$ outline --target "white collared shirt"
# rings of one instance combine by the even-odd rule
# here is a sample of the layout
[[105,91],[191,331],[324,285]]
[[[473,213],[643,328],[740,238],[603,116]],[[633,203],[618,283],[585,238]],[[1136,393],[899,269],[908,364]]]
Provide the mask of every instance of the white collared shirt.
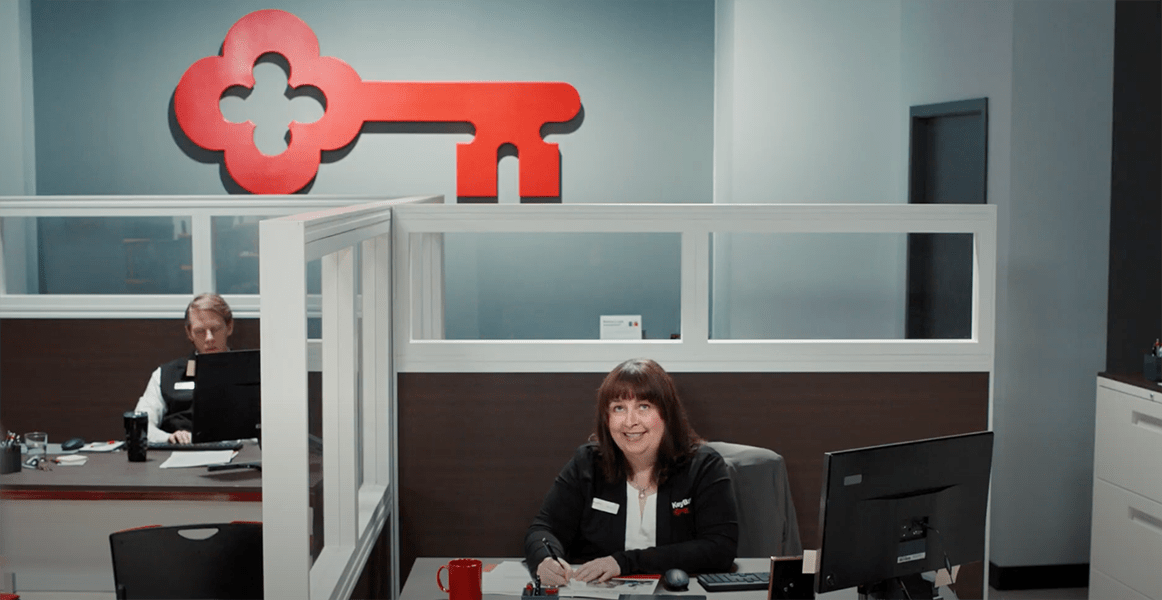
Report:
[[641,502],[638,497],[639,491],[633,487],[627,482],[626,496],[627,500],[625,546],[626,550],[642,549],[656,546],[657,514],[657,491],[646,496],[644,510],[641,509]]
[[168,409],[161,394],[161,367],[154,370],[146,387],[135,408],[136,411],[148,413],[148,441],[152,443],[167,442],[170,434],[158,428]]

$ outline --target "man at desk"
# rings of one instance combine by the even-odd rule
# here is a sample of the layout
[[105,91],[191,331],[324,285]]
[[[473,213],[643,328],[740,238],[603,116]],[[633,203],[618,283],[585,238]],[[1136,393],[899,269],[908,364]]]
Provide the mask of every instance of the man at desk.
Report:
[[[136,411],[148,413],[148,440],[152,443],[165,442],[187,444],[192,442],[193,394],[194,386],[193,355],[168,362],[154,370],[143,394],[137,402]],[[195,353],[214,353],[228,350],[227,340],[234,330],[231,308],[219,294],[205,293],[197,296],[190,302],[185,311],[185,334],[194,346]]]

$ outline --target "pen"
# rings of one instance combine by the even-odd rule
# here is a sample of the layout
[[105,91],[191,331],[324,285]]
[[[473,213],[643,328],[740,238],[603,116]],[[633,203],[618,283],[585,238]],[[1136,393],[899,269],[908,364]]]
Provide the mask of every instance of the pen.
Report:
[[546,538],[542,537],[542,543],[548,552],[550,556],[554,561],[558,563],[562,563],[561,559],[559,558],[550,544],[549,545]]

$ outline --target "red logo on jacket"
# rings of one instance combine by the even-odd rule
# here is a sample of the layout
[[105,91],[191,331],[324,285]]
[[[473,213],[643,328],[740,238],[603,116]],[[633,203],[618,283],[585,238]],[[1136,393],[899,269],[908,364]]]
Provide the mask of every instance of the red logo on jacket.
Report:
[[672,502],[673,516],[679,516],[685,514],[690,514],[690,510],[689,506],[691,503],[690,497],[676,502]]

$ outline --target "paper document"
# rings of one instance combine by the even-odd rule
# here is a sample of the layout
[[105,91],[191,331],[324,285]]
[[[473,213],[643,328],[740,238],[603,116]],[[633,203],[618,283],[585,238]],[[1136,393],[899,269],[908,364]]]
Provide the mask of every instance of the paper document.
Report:
[[233,450],[215,450],[213,451],[174,451],[168,459],[160,465],[160,468],[175,468],[198,467],[228,463],[239,453]]
[[482,593],[487,594],[496,594],[520,596],[525,587],[533,579],[523,563],[519,561],[503,561],[491,569],[485,570],[482,574]]
[[[574,581],[567,585],[557,588],[559,597],[610,599],[617,599],[623,594],[652,594],[658,583],[657,576],[648,578],[616,578],[604,583],[587,583]],[[504,561],[490,569],[486,568],[482,575],[482,593],[489,594],[520,596],[526,585],[532,581],[532,577],[522,561]]]
[[606,582],[600,583],[588,583],[576,581],[572,581],[567,585],[558,588],[560,597],[594,598],[606,598],[617,599],[622,595],[639,594],[643,595],[652,594],[659,581],[653,578],[643,579],[614,578]]
[[125,441],[110,441],[108,442],[91,442],[86,444],[79,449],[80,452],[110,452],[119,449],[124,445]]

